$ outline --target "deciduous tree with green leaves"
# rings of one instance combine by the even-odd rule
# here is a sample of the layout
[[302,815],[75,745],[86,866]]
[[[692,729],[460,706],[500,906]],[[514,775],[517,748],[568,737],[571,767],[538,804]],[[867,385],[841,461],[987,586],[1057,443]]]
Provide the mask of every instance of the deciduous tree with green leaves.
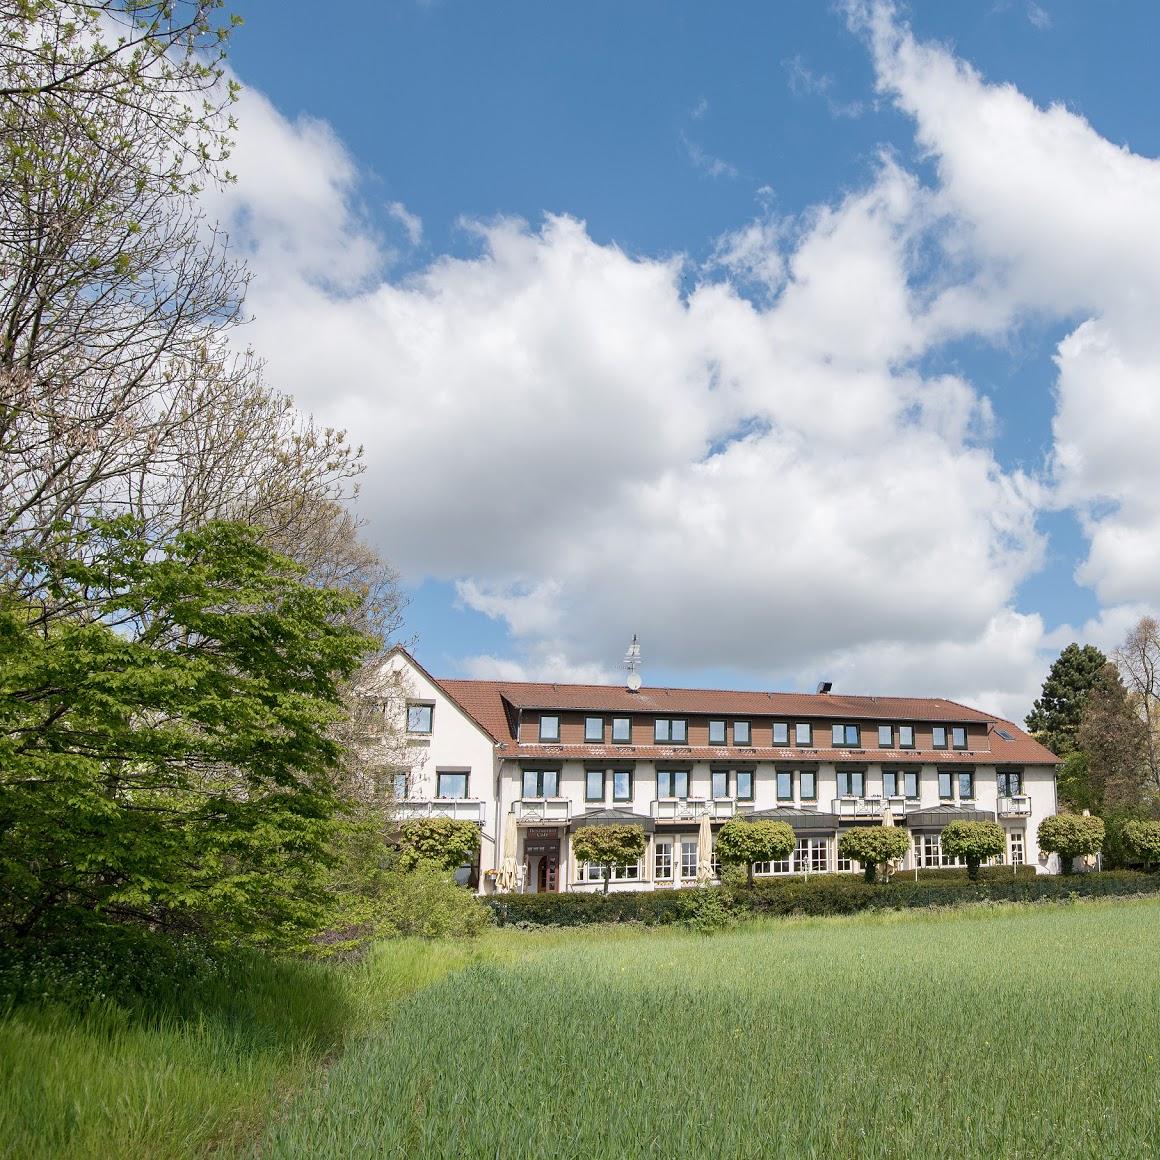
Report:
[[951,822],[942,830],[940,840],[942,851],[950,857],[963,859],[967,864],[969,880],[977,881],[980,865],[984,859],[1004,854],[1006,847],[1006,838],[1004,830],[997,822],[958,820]]
[[1143,862],[1147,870],[1160,864],[1160,821],[1148,820],[1129,820],[1123,824],[1122,829],[1124,840],[1132,854]]
[[1038,827],[1037,836],[1039,848],[1050,853],[1059,854],[1061,873],[1068,874],[1073,873],[1073,862],[1076,857],[1097,854],[1102,847],[1105,836],[1105,826],[1103,821],[1096,817],[1071,814],[1057,814],[1044,819]]
[[718,833],[715,848],[718,860],[724,865],[746,866],[748,885],[753,886],[753,863],[789,858],[796,846],[796,835],[791,826],[784,822],[764,819],[750,820],[738,817],[726,822]]
[[866,882],[871,883],[877,881],[877,866],[905,857],[909,846],[909,839],[906,829],[879,825],[874,826],[860,826],[849,829],[842,833],[838,842],[838,849],[841,856],[857,861],[862,865]]
[[411,869],[422,863],[428,863],[451,871],[474,862],[479,851],[481,836],[479,827],[473,822],[442,817],[409,819],[400,826],[399,849],[399,862],[403,869]]
[[584,825],[574,831],[571,838],[572,852],[579,861],[604,866],[604,893],[608,892],[612,866],[635,864],[644,853],[646,842],[645,831],[639,824]]
[[[306,584],[297,565],[263,547],[255,530],[237,524],[213,523],[160,544],[145,537],[137,519],[97,520],[75,537],[75,556],[26,555],[21,562],[40,576],[41,602],[0,599],[0,927],[19,936],[91,913],[158,926],[190,926],[220,937],[271,945],[300,945],[324,920],[326,899],[319,882],[338,822],[339,800],[332,778],[340,752],[328,729],[341,713],[341,683],[353,672],[370,641],[343,621],[356,596]],[[97,618],[54,615],[74,601],[98,613]]]

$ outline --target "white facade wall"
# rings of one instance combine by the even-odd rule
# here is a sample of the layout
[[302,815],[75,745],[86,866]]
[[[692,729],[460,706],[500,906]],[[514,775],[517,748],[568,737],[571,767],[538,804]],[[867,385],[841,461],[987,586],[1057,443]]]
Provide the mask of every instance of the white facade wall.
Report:
[[[441,770],[450,772],[465,771],[469,774],[467,801],[480,803],[479,819],[482,823],[480,873],[495,868],[498,839],[495,781],[495,742],[484,730],[402,653],[394,653],[387,659],[384,668],[400,680],[406,702],[433,705],[432,732],[426,736],[407,733],[406,761],[409,771],[407,801],[400,804],[402,812],[427,810],[448,813],[461,807],[439,799],[437,773]],[[406,730],[406,707],[400,706],[400,729]]]
[[[994,814],[998,803],[997,769],[1022,769],[1023,793],[1029,797],[1031,812],[1028,816],[998,818],[1010,838],[1012,833],[1022,833],[1024,864],[1046,866],[1046,858],[1040,859],[1035,836],[1040,820],[1057,812],[1055,770],[1045,766],[939,763],[935,761],[920,766],[918,803],[907,802],[908,812],[955,804]],[[604,802],[585,801],[586,769],[598,763],[570,760],[562,762],[546,751],[542,765],[560,770],[558,796],[563,800],[550,806],[542,826],[562,825],[564,816],[575,820],[589,810],[615,808],[652,818],[657,797],[657,766],[680,767],[679,758],[659,762],[642,760],[618,763],[620,768],[634,766],[633,791],[630,801],[613,801],[611,777],[607,778]],[[793,779],[794,801],[777,801],[776,770],[789,768],[793,763],[746,762],[741,756],[737,760],[690,763],[689,798],[712,799],[711,770],[735,767],[754,770],[754,800],[738,803],[738,812],[773,810],[779,806],[833,813],[838,791],[838,767],[831,763],[798,763],[817,770],[817,801],[802,800],[797,774]],[[674,840],[674,860],[679,860],[679,840],[695,837],[696,823],[666,824],[662,820],[649,840],[639,881],[611,882],[610,889],[638,889],[652,886],[654,842],[657,837],[668,837]],[[533,757],[504,760],[499,777],[501,818],[522,802],[522,770],[538,765]],[[939,770],[957,773],[973,768],[974,800],[959,802],[957,776],[952,779],[956,797],[949,801],[939,798]],[[850,762],[841,765],[864,770],[864,797],[883,796],[883,769],[915,769],[914,765]],[[566,835],[562,832],[560,865],[561,889],[602,889],[599,883],[582,883],[578,881],[579,868],[570,856]],[[829,866],[836,867],[836,839],[829,839]],[[513,856],[520,865],[524,861],[522,835]],[[913,868],[913,855],[908,855],[903,868]],[[896,824],[903,825],[905,820],[896,815]]]

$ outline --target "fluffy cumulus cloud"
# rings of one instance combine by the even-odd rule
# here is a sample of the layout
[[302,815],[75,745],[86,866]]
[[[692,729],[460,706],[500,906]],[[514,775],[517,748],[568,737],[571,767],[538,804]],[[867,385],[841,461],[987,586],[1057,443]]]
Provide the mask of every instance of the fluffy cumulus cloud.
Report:
[[[1155,383],[1160,343],[1146,317],[1160,278],[1160,166],[1108,143],[1073,112],[1038,108],[1010,86],[988,84],[943,47],[918,43],[886,6],[852,10],[874,56],[880,90],[908,114],[938,177],[929,188],[887,155],[866,187],[794,219],[763,218],[724,237],[704,269],[600,244],[572,217],[476,224],[473,257],[440,257],[407,278],[384,275],[393,258],[359,213],[357,169],[331,131],[313,121],[288,122],[257,94],[242,108],[237,184],[216,207],[248,247],[254,271],[250,341],[270,359],[270,377],[368,448],[362,503],[372,537],[408,577],[455,580],[460,603],[507,625],[516,657],[464,657],[471,674],[603,680],[635,630],[655,663],[691,671],[723,666],[783,685],[829,675],[851,689],[950,693],[1014,713],[1026,706],[1052,641],[1039,617],[1015,611],[1016,591],[1044,557],[1035,515],[1046,506],[1076,507],[1092,545],[1078,575],[1111,604],[1157,601],[1160,558],[1160,479]],[[1008,333],[1027,314],[1085,320],[1060,346],[1055,457],[1039,478],[1003,466],[994,455],[992,406],[981,388],[959,377],[923,375],[922,358],[950,338]],[[401,205],[388,210],[417,244],[422,228]]]

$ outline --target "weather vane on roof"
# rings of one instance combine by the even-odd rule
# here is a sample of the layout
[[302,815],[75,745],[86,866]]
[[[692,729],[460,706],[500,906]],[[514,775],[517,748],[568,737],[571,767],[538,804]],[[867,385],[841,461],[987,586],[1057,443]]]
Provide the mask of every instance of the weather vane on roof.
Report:
[[638,670],[642,662],[641,653],[637,634],[634,633],[631,643],[624,657],[624,663],[627,670],[626,685],[629,690],[634,692],[640,689],[642,682],[642,677]]

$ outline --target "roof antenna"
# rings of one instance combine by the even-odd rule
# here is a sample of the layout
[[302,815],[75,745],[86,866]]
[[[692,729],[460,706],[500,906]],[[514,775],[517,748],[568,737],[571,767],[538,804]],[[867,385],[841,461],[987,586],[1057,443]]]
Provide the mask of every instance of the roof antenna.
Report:
[[624,657],[624,664],[627,670],[626,686],[629,691],[636,692],[641,688],[642,682],[641,674],[637,670],[642,662],[638,636],[634,633],[631,643]]
[[827,680],[823,680],[818,684],[816,692],[820,695],[830,694],[833,686],[833,682]]

